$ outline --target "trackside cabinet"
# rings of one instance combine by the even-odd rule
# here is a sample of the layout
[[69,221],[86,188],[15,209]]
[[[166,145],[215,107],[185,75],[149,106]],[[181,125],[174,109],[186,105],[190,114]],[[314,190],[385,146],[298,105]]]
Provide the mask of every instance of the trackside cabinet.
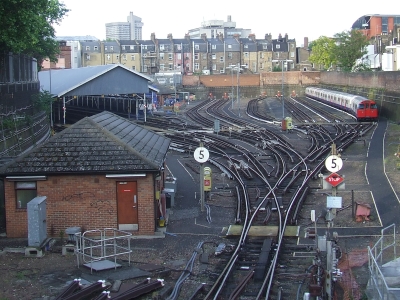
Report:
[[40,197],[36,197],[30,201],[27,205],[28,227],[28,246],[33,247],[40,247],[47,237],[46,209],[46,202],[47,196],[41,196]]

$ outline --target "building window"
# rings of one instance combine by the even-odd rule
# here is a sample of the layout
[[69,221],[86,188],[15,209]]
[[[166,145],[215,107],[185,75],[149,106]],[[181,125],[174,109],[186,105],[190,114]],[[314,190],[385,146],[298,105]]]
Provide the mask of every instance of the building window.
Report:
[[276,47],[276,49],[280,49],[280,44],[277,44]]
[[143,67],[143,72],[147,72],[148,67],[149,66],[145,65]]
[[135,61],[135,55],[131,55],[131,61]]
[[170,53],[168,55],[168,60],[173,60],[173,55],[174,54]]
[[182,59],[182,54],[180,53],[177,54],[177,59],[180,60]]
[[264,63],[260,63],[260,69],[264,69]]
[[224,62],[224,57],[222,55],[220,58],[220,62]]
[[195,53],[194,56],[194,58],[195,60],[199,60],[199,53]]
[[247,58],[249,57],[249,52],[244,52],[244,57]]
[[232,52],[228,52],[228,59],[232,59],[233,55]]
[[194,47],[195,50],[199,50],[199,45],[197,44],[195,44]]
[[212,59],[215,60],[216,58],[216,54],[212,54]]
[[290,57],[292,58],[296,57],[295,56],[294,52],[290,52]]
[[134,46],[132,45],[130,45],[130,50],[134,50]]
[[160,44],[160,45],[159,48],[160,46],[160,51],[164,51],[164,44]]
[[160,64],[160,70],[163,71],[164,71],[165,67],[165,65],[164,64]]
[[207,54],[205,53],[202,54],[202,59],[205,60],[207,59]]
[[232,47],[232,45],[230,44],[228,44],[228,49],[231,49]]
[[136,70],[136,66],[132,66],[132,70],[135,71]]
[[264,57],[264,52],[260,52],[260,58],[263,59]]
[[197,70],[199,70],[200,66],[199,63],[195,63],[194,65],[194,69]]
[[164,53],[160,53],[160,55],[159,53],[160,59],[164,60]]
[[217,68],[216,64],[213,64],[212,66],[212,70],[214,70],[214,72]]
[[169,70],[173,70],[173,64],[169,64]]
[[182,49],[182,45],[180,44],[175,45],[177,46],[177,48],[176,46],[177,50],[181,50]]
[[114,49],[114,47],[112,46],[110,46],[110,50],[113,51]]
[[125,62],[127,59],[127,57],[125,53],[122,57]]
[[248,49],[248,45],[246,43],[244,46],[245,49]]
[[90,51],[90,46],[86,46],[86,51]]
[[27,203],[37,196],[37,189],[36,182],[15,182],[16,202],[16,207],[20,209],[26,209],[27,207]]
[[107,47],[106,45],[104,48],[104,49],[106,52],[108,48]]
[[119,55],[116,55],[116,60],[119,61]]
[[212,49],[216,49],[216,45],[214,43],[212,46]]
[[[125,45],[123,45],[122,48],[122,50],[125,50]],[[95,50],[97,48],[95,45]]]
[[94,46],[94,51],[97,51],[98,50],[98,46]]

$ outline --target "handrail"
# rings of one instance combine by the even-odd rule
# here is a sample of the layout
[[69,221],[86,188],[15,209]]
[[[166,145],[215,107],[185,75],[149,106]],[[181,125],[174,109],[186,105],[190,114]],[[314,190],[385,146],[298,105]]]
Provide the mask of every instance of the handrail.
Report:
[[117,257],[121,255],[128,255],[128,261],[130,266],[132,251],[130,245],[131,233],[112,228],[105,228],[103,229],[97,229],[86,231],[83,233],[79,232],[75,233],[76,241],[75,253],[77,256],[77,261],[78,267],[82,264],[89,265],[92,273],[93,267],[93,263],[105,260],[108,258],[114,258],[114,268],[117,269]]

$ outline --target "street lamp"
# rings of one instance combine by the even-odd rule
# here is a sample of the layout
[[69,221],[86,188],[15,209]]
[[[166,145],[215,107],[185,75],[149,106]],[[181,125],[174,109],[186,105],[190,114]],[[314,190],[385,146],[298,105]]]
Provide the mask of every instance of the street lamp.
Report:
[[285,60],[272,60],[272,62],[281,62],[282,64],[282,89],[281,93],[282,109],[282,119],[284,119],[284,109],[285,111],[284,104],[284,98],[283,94],[284,84],[284,62],[288,63],[289,62],[293,62],[293,60],[283,59]]
[[228,65],[230,66],[226,68],[231,70],[231,109],[233,109],[233,98],[234,100],[233,93],[233,71],[235,67],[235,65]]
[[[240,71],[243,70],[241,67],[246,67],[246,65],[240,65],[238,62],[237,65],[231,65],[228,67],[226,68],[230,68],[232,70],[236,70],[237,72],[237,93],[238,111],[238,115],[240,118],[240,105],[239,88],[239,79]],[[232,97],[233,95],[233,82],[232,84]],[[232,83],[233,81],[233,72],[232,74]],[[232,109],[233,107],[233,99],[232,101]]]

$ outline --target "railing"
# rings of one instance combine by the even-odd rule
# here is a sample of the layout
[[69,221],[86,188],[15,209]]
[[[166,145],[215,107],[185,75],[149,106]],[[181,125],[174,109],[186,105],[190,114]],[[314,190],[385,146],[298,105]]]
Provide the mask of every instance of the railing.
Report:
[[38,81],[37,61],[35,58],[21,54],[15,54],[11,53],[0,53],[0,84],[5,83],[29,82],[33,82]]
[[129,264],[130,266],[131,258],[131,254],[130,241],[132,234],[127,232],[111,228],[106,228],[101,230],[92,230],[81,233],[80,232],[75,234],[76,242],[75,254],[77,255],[77,263],[79,268],[81,263],[89,267],[92,271],[95,263],[111,258],[114,258],[114,268],[117,269],[117,257],[123,255],[127,255]]
[[[395,288],[389,287],[383,274],[381,268],[384,264],[388,262],[396,259],[396,235],[395,224],[393,224],[381,230],[381,236],[374,246],[372,248],[368,247],[368,259],[370,275],[370,280],[368,288],[369,293],[373,293],[372,294],[373,299],[380,299],[385,300],[390,299],[391,292],[397,291],[400,292],[400,288]],[[393,230],[392,235],[388,230]]]

